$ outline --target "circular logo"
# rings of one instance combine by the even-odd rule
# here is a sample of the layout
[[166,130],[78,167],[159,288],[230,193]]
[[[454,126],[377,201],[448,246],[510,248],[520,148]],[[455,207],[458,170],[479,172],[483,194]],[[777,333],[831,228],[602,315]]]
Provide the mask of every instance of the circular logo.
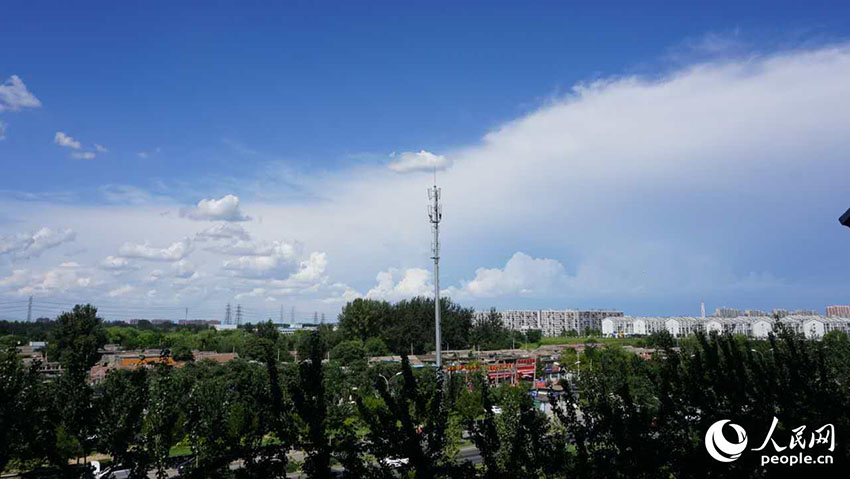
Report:
[[[705,437],[705,446],[711,457],[720,462],[732,462],[739,458],[746,447],[747,443],[747,436],[745,430],[741,426],[731,423],[728,419],[723,419],[712,424],[707,431]],[[737,442],[731,442],[727,440],[723,434],[723,427],[727,424],[736,432],[737,438]]]

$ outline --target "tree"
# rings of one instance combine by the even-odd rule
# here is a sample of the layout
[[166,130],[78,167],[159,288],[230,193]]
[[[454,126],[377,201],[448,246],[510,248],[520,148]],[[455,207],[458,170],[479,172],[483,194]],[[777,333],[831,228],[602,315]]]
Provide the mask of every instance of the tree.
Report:
[[54,341],[57,349],[58,359],[65,369],[86,372],[99,360],[100,356],[99,350],[103,347],[107,339],[101,318],[97,317],[97,309],[90,304],[74,306],[72,312],[66,312],[59,315],[54,333]]
[[357,362],[361,363],[366,360],[366,351],[362,342],[358,339],[339,342],[330,352],[330,356],[332,360],[337,361],[344,366],[349,366]]
[[327,427],[327,405],[325,395],[324,374],[322,360],[325,351],[323,342],[318,331],[314,331],[308,337],[306,345],[309,351],[309,357],[305,360],[300,361],[295,383],[291,389],[294,404],[299,416],[304,423],[302,444],[307,455],[304,464],[304,471],[312,478],[321,479],[330,478],[331,447]]
[[365,343],[364,347],[367,355],[371,357],[388,355],[390,352],[387,346],[381,338],[374,337],[368,339]]
[[370,338],[381,336],[384,329],[391,321],[391,306],[385,301],[358,298],[346,304],[338,316],[339,328],[346,339],[359,339],[364,342]]
[[98,443],[98,450],[111,455],[114,463],[131,469],[133,477],[147,477],[148,457],[135,447],[140,441],[145,409],[148,397],[146,368],[136,370],[116,370],[109,373],[101,386],[101,394],[97,401],[97,419],[96,424]]
[[23,461],[32,460],[39,460],[55,452],[55,428],[53,423],[56,419],[47,388],[37,370],[37,364],[25,367],[13,348],[0,350],[0,407],[0,471],[4,470],[7,463],[13,458]]
[[542,333],[540,330],[534,329],[532,330],[528,330],[526,333],[526,338],[529,343],[537,343],[541,342],[542,338]]

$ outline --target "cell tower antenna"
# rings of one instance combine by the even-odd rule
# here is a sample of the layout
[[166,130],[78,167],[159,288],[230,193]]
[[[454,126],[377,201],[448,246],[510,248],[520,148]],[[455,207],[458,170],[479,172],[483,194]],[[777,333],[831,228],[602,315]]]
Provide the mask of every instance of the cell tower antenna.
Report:
[[32,318],[32,313],[33,297],[29,296],[28,302],[27,317],[27,322],[31,322]]
[[441,352],[442,347],[441,340],[441,332],[439,274],[440,243],[439,236],[439,226],[442,216],[442,207],[440,203],[441,189],[437,186],[436,177],[436,164],[434,170],[434,186],[428,190],[429,199],[433,202],[428,209],[429,220],[432,226],[433,238],[432,245],[432,249],[434,264],[434,288],[435,310],[435,333],[436,355],[436,366],[439,373],[442,367]]

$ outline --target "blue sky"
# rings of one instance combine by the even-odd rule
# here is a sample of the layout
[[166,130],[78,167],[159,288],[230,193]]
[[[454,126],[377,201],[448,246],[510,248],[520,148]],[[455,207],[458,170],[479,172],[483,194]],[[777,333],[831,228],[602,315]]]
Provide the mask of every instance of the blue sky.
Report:
[[[6,2],[0,24],[0,78],[11,92],[13,75],[40,104],[0,109],[0,160],[5,174],[0,177],[0,294],[13,303],[32,294],[48,303],[87,298],[128,315],[192,307],[202,315],[214,315],[226,301],[241,302],[259,317],[283,306],[335,315],[343,299],[363,295],[393,299],[428,291],[428,238],[423,213],[428,174],[387,169],[393,163],[443,161],[447,214],[443,284],[460,301],[478,307],[618,307],[634,313],[695,313],[702,298],[711,306],[820,308],[847,299],[847,236],[834,221],[850,201],[841,188],[847,175],[845,141],[835,126],[849,97],[837,78],[844,73],[849,7],[836,2],[625,3],[591,8],[563,3],[478,2],[402,4],[398,2],[261,4],[169,2]],[[233,228],[212,240],[199,233],[222,224]],[[795,87],[810,80],[822,96]],[[637,125],[646,129],[640,137],[628,138]],[[805,196],[790,189],[805,184]]]

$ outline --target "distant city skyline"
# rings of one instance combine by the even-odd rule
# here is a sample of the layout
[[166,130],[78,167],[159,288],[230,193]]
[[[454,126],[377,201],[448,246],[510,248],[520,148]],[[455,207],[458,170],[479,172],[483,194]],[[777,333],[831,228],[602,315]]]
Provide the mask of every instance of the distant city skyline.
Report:
[[433,295],[426,193],[436,166],[444,210],[441,231],[440,293],[474,309],[613,309],[635,315],[700,315],[700,308],[818,310],[850,302],[850,232],[836,220],[850,204],[846,186],[850,148],[850,25],[842,21],[850,5],[716,2],[703,6],[624,2],[603,12],[572,5],[503,5],[490,2],[446,3],[444,16],[404,4],[238,6],[181,3],[55,5],[53,9],[18,1],[7,4],[0,22],[0,41],[13,46],[0,52],[0,312],[0,320],[26,314],[26,299],[34,296],[33,319],[85,301],[97,305],[106,317],[157,317],[221,319],[226,304],[241,304],[245,320],[288,317],[292,307],[308,318],[323,313],[332,321],[346,302],[359,297],[390,300]]

